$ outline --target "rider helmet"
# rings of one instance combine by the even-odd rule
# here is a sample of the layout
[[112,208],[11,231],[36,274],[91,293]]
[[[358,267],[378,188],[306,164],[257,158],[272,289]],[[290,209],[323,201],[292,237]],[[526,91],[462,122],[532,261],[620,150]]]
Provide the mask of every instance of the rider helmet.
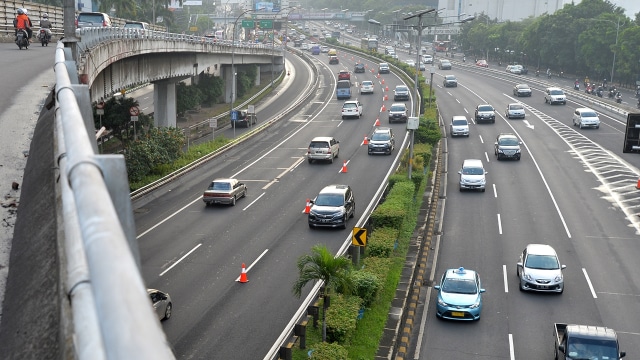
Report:
[[20,9],[17,9],[17,14],[21,15],[26,13],[24,11],[22,8],[18,8]]
[[49,14],[45,13],[42,15],[43,19],[48,19],[48,15]]
[[25,15],[28,15],[28,10],[26,8],[22,8],[23,11]]

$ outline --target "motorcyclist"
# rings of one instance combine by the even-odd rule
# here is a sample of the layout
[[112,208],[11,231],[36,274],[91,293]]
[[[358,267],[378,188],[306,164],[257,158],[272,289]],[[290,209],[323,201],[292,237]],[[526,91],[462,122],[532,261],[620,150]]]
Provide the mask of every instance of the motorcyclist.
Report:
[[579,81],[577,78],[574,83],[574,88],[575,90],[579,90]]
[[43,13],[45,14],[42,14],[42,18],[40,21],[40,28],[45,30],[46,35],[48,40],[52,39],[51,38],[51,34],[52,24],[50,21],[47,13]]
[[551,78],[551,71],[549,67],[546,72],[548,78]]
[[463,62],[466,62],[466,56],[463,56]]
[[622,101],[622,97],[620,92],[618,91],[616,94],[615,98],[617,103],[621,103]]
[[28,41],[32,36],[32,31],[31,29],[32,25],[31,21],[26,13],[25,9],[19,8],[17,11],[17,15],[15,19],[14,18],[14,23],[16,39],[17,41],[17,34],[19,30],[26,30],[28,37]]

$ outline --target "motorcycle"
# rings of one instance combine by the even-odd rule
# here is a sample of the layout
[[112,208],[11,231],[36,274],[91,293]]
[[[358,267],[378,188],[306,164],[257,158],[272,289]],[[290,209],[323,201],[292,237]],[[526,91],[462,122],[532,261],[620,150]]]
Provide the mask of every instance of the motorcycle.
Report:
[[539,70],[536,70],[536,72],[535,76],[538,77],[539,77],[539,72],[540,74]]
[[616,103],[621,104],[622,102],[622,97],[620,93],[618,92],[616,96]]
[[48,44],[50,41],[50,36],[45,29],[40,29],[38,34],[38,38],[40,41],[42,46],[48,46]]
[[463,56],[463,57],[462,61],[465,62],[466,62],[466,56]]
[[23,48],[28,49],[29,43],[28,34],[26,30],[24,29],[18,29],[15,42],[18,46],[21,51]]
[[603,91],[605,91],[601,88],[599,88],[596,90],[596,94],[597,96],[602,98],[603,96]]
[[615,89],[611,89],[608,94],[608,98],[612,99],[614,98],[616,93]]
[[580,90],[580,86],[579,83],[575,83],[577,84],[574,84],[574,90],[578,91]]

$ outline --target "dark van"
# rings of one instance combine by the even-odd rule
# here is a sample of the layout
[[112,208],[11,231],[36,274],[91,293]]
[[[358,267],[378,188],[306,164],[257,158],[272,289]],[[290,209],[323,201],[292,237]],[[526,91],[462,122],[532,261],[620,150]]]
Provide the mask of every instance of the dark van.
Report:
[[337,97],[338,100],[343,99],[350,99],[351,97],[351,84],[350,80],[339,80],[337,83],[337,87],[336,91]]

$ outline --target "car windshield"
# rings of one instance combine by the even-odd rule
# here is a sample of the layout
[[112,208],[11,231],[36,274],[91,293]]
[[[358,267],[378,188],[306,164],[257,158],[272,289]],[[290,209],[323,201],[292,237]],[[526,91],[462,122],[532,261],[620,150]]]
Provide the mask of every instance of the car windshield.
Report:
[[583,112],[582,115],[582,117],[586,117],[589,118],[593,117],[597,117],[597,114],[594,112]]
[[397,91],[403,92],[408,91],[408,88],[403,86],[397,86],[396,88],[396,92]]
[[371,140],[378,141],[390,140],[390,134],[385,132],[375,132],[377,133],[373,133]]
[[523,108],[523,106],[521,105],[511,105],[509,106],[510,110],[522,110]]
[[322,206],[333,206],[335,207],[344,205],[343,204],[343,196],[340,194],[319,194],[315,201],[315,205]]
[[519,145],[519,141],[515,138],[503,138],[499,140],[499,144],[501,145],[510,146],[514,146]]
[[468,125],[468,124],[467,120],[462,119],[460,120],[453,120],[452,124],[455,125],[457,125],[461,126]]
[[478,111],[492,111],[494,110],[492,106],[488,105],[486,106],[480,106],[478,107]]
[[482,175],[484,174],[484,170],[481,168],[468,167],[462,169],[462,174],[467,175]]
[[525,267],[534,269],[549,270],[555,270],[560,268],[556,257],[552,255],[532,255],[527,256]]
[[454,80],[456,79],[454,75],[447,75],[446,78],[448,80]]
[[405,107],[403,106],[392,106],[390,110],[392,112],[401,112],[405,110]]
[[329,148],[329,146],[328,142],[311,142],[310,146],[308,147],[313,148]]
[[562,95],[564,94],[562,90],[551,90],[550,93],[552,95]]
[[143,24],[139,23],[125,23],[124,27],[127,28],[137,28],[142,29],[144,28]]
[[94,14],[83,14],[78,17],[78,22],[100,23],[104,22],[103,21],[103,16],[98,14],[92,15]]
[[456,279],[448,278],[443,281],[442,287],[442,291],[449,293],[466,294],[473,294],[477,293],[477,287],[475,281],[471,279]]
[[210,185],[209,190],[231,190],[231,184],[227,182],[214,182]]
[[525,90],[529,89],[529,86],[527,85],[517,85],[517,88],[520,89]]
[[570,337],[567,346],[567,355],[572,359],[617,359],[619,355],[617,349],[616,342],[612,340],[599,340],[595,339]]

